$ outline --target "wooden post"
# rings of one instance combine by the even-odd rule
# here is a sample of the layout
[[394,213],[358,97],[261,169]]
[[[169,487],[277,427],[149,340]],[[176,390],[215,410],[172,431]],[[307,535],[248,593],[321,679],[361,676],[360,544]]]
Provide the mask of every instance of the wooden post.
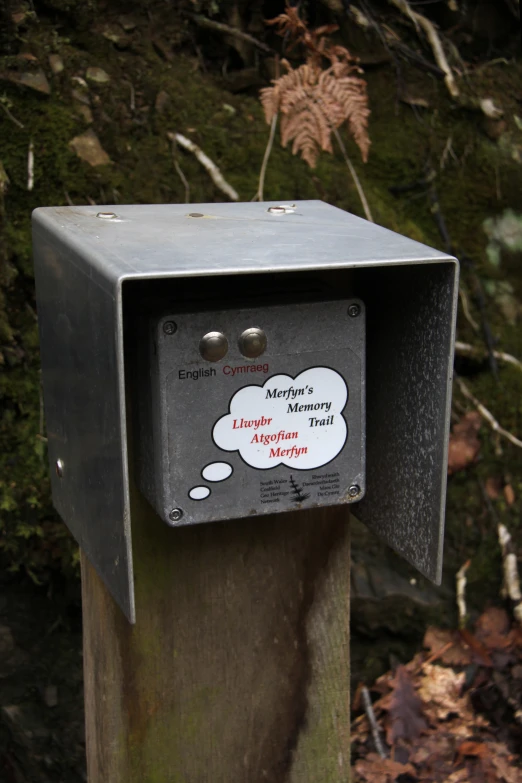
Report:
[[135,493],[132,503],[137,625],[130,625],[85,557],[82,562],[87,759],[89,783],[344,783],[350,780],[349,647],[349,513],[345,506],[173,529],[161,522],[143,499]]

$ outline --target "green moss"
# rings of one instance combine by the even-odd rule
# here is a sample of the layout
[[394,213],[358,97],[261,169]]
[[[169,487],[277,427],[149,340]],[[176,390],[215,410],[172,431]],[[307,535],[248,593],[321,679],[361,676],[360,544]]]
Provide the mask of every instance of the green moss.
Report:
[[[42,417],[31,257],[30,214],[35,206],[88,203],[183,202],[186,190],[174,167],[168,130],[190,135],[218,165],[244,201],[252,198],[258,187],[258,174],[269,134],[256,96],[228,93],[217,78],[201,73],[195,57],[178,53],[168,62],[160,57],[147,36],[137,33],[126,51],[119,50],[89,23],[78,30],[68,21],[71,0],[53,0],[47,4],[63,20],[59,32],[43,14],[28,31],[24,45],[35,54],[46,71],[48,53],[59,51],[66,68],[58,78],[46,72],[53,88],[50,97],[6,83],[1,87],[14,115],[25,127],[20,129],[0,110],[0,158],[10,181],[0,216],[0,361],[4,361],[0,385],[0,548],[8,568],[24,567],[39,575],[53,562],[73,564],[75,549],[51,508]],[[429,101],[430,110],[415,110],[397,101],[394,72],[385,67],[367,74],[372,112],[370,123],[372,146],[368,164],[363,164],[354,142],[346,138],[348,152],[359,174],[376,222],[436,247],[442,244],[425,191],[421,186],[394,197],[389,188],[422,180],[430,169],[436,172],[437,195],[457,254],[465,251],[483,275],[500,277],[485,259],[487,238],[480,226],[509,207],[520,210],[521,169],[513,160],[511,144],[522,134],[510,117],[508,101],[515,103],[522,65],[513,63],[509,69],[485,69],[477,87],[505,106],[508,124],[504,141],[498,144],[476,129],[478,115],[452,106],[442,83],[408,67],[408,91]],[[342,157],[322,154],[314,171],[276,140],[266,175],[265,199],[275,200],[320,198],[362,216],[363,209]],[[497,574],[494,524],[482,531],[482,508],[473,472],[451,480],[448,534],[451,567],[471,549],[476,555],[473,568]],[[71,100],[72,77],[84,76],[87,66],[103,67],[112,78],[108,87],[89,86],[95,131],[113,164],[95,169],[78,159],[68,144],[88,127]],[[521,434],[520,379],[514,370],[502,370],[500,384],[486,374],[472,382],[475,393],[489,404],[504,426]],[[177,149],[177,158],[189,183],[191,202],[220,201],[223,197],[194,156]],[[491,451],[489,433],[485,430],[480,472],[496,470],[520,475],[520,455],[509,445],[500,459]],[[492,301],[488,316],[503,349],[522,355],[517,325],[509,325]],[[173,9],[162,9],[163,35],[176,46],[187,39],[187,25]],[[27,192],[27,154],[31,139],[35,150],[35,187]],[[154,102],[160,89],[167,92],[171,100],[164,113],[157,113]],[[501,510],[513,528],[520,506]],[[94,3],[86,3],[84,18],[91,21]],[[520,292],[522,280],[518,272],[512,286]],[[442,167],[441,160],[451,138],[451,151]],[[131,110],[131,82],[136,108]],[[468,327],[464,321],[461,333],[466,336]]]

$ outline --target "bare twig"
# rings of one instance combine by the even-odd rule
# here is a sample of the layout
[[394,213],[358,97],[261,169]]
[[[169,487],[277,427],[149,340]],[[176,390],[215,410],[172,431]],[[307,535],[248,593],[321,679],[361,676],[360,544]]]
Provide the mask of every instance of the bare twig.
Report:
[[470,310],[468,297],[467,293],[461,284],[459,287],[459,295],[461,302],[463,312],[466,319],[471,325],[475,332],[480,332],[480,327],[472,316]]
[[185,203],[190,203],[190,185],[177,159],[176,152],[177,146],[176,142],[173,138],[171,141],[172,147],[172,158],[174,167],[184,186],[185,190]]
[[457,377],[455,380],[459,387],[462,394],[475,405],[480,414],[488,423],[495,433],[509,440],[512,444],[522,448],[522,441],[501,426],[490,411],[476,398],[461,378]]
[[185,203],[190,203],[190,185],[183,172],[179,163],[175,157],[173,157],[173,163],[174,167],[180,178],[185,188]]
[[24,129],[25,126],[12,114],[9,108],[3,100],[0,100],[0,106],[2,107],[9,119],[21,129]]
[[467,621],[466,590],[467,581],[466,577],[466,573],[471,564],[471,560],[467,560],[456,574],[456,595],[459,619],[459,628],[461,629],[465,628]]
[[440,648],[438,649],[417,667],[418,671],[422,670],[425,666],[432,664],[436,660],[440,658],[450,649],[454,646],[455,642],[453,640],[448,642]]
[[458,162],[452,144],[452,136],[450,135],[447,140],[442,154],[440,160],[439,164],[439,168],[441,171],[445,168],[448,157],[451,156],[455,162]]
[[441,41],[433,23],[428,19],[411,8],[407,0],[389,0],[389,2],[397,8],[414,23],[415,27],[423,29],[431,46],[436,63],[445,74],[444,81],[449,92],[453,98],[458,98],[460,94],[452,72],[443,49]]
[[361,689],[361,695],[365,710],[370,726],[375,747],[377,752],[381,758],[386,758],[386,754],[381,739],[379,729],[372,704],[370,695],[367,687],[363,686]]
[[186,15],[199,26],[232,36],[247,42],[264,52],[268,54],[274,54],[274,50],[269,46],[249,34],[230,26],[207,18],[207,17],[197,14],[187,13]]
[[34,185],[34,145],[32,139],[29,144],[28,152],[27,167],[28,176],[27,183],[27,190],[32,192]]
[[181,134],[177,133],[168,132],[167,135],[170,140],[175,142],[192,153],[207,171],[217,187],[233,201],[239,201],[239,196],[232,186],[227,183],[219,169],[213,161],[204,153],[202,149],[191,140]]
[[279,115],[276,113],[273,118],[271,123],[269,137],[265,151],[259,176],[258,189],[255,195],[252,199],[252,201],[264,201],[264,184],[267,166],[272,149]]
[[513,610],[514,615],[517,621],[522,624],[522,596],[518,571],[517,557],[512,544],[511,535],[504,524],[498,523],[498,537],[501,548],[503,561],[504,583],[504,587],[507,594],[514,605]]
[[130,103],[129,105],[132,112],[134,113],[136,108],[135,101],[135,90],[134,85],[129,81],[124,82],[129,85],[130,93]]
[[[464,355],[481,357],[485,357],[488,353],[484,350],[463,342],[457,341],[455,343],[455,352],[460,355]],[[515,357],[507,353],[499,351],[493,351],[494,357],[499,360],[511,364],[521,370],[522,370],[522,362]]]
[[333,134],[334,134],[351,175],[357,190],[359,197],[361,201],[366,218],[369,222],[374,222],[366,197],[356,171],[347,154],[344,144],[340,135],[336,128],[332,128]]

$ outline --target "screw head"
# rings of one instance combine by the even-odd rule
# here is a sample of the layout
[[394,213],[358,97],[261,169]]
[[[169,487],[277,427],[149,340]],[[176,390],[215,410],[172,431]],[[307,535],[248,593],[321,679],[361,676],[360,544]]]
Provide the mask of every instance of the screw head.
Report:
[[348,493],[351,498],[355,498],[356,497],[360,494],[361,490],[359,486],[359,485],[354,484],[349,487]]
[[289,205],[285,203],[284,205],[272,206],[267,209],[268,213],[278,215],[287,214],[291,214],[295,213],[296,205],[294,204]]
[[360,306],[357,304],[353,304],[348,307],[348,315],[353,318],[358,316],[360,314],[361,310]]
[[169,518],[172,523],[176,524],[180,521],[183,516],[183,510],[179,508],[174,508],[170,511],[169,516]]
[[116,219],[117,217],[116,213],[110,212],[100,212],[95,216],[99,219],[110,220]]
[[163,331],[166,335],[170,335],[174,334],[177,330],[177,325],[175,322],[171,321],[166,321],[163,325]]
[[57,476],[61,479],[63,477],[64,469],[64,464],[63,460],[59,459],[58,459],[55,464],[55,468]]

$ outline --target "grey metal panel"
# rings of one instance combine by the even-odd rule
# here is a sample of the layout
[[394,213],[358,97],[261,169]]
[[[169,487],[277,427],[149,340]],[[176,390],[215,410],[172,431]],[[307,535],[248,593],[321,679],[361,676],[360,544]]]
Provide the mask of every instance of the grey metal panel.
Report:
[[[34,254],[44,399],[53,500],[58,512],[101,575],[129,618],[134,622],[134,607],[128,502],[128,485],[125,435],[122,431],[122,401],[120,387],[121,370],[118,319],[119,303],[81,269],[81,264],[71,249],[56,242],[57,238],[40,230],[34,237]],[[63,477],[59,479],[56,469],[57,459],[63,462]]]
[[[54,503],[131,621],[134,617],[128,489],[122,298],[123,282],[185,277],[318,270],[342,277],[351,268],[360,281],[361,289],[349,289],[366,303],[369,334],[368,356],[369,449],[366,500],[361,503],[361,516],[425,573],[437,579],[440,572],[441,544],[441,505],[444,499],[452,331],[455,317],[455,278],[440,282],[437,269],[449,269],[455,261],[451,257],[318,201],[298,202],[294,214],[272,215],[266,211],[274,202],[259,204],[141,205],[104,207],[120,216],[117,220],[99,220],[93,207],[38,208],[33,215],[38,305],[42,340],[42,359],[47,423],[50,431],[50,452]],[[66,454],[64,479],[54,479],[54,461]],[[406,404],[407,380],[411,376],[417,414]],[[397,398],[396,423],[391,413],[380,401]],[[412,290],[411,299],[401,294],[399,280]],[[393,306],[387,297],[392,290],[398,295]],[[429,397],[434,378],[436,392]],[[390,495],[402,491],[402,500]],[[189,217],[194,211],[205,217]]]
[[[447,255],[319,201],[298,202],[295,214],[272,215],[266,211],[272,203],[207,204],[193,205],[121,205],[103,208],[115,212],[120,217],[117,221],[96,219],[97,207],[66,207],[37,209],[33,219],[47,224],[50,229],[60,233],[70,246],[81,247],[87,263],[103,271],[103,275],[110,279],[268,272],[326,268],[430,262],[445,259]],[[206,215],[202,218],[190,218],[193,213]]]
[[367,270],[362,274],[358,289],[367,302],[367,495],[354,510],[356,515],[428,578],[440,584],[442,563],[450,409],[451,403],[456,302],[458,290],[458,265],[454,262],[423,267],[415,265],[394,269],[381,269],[377,280]]
[[[364,304],[352,299],[212,311],[171,313],[155,320],[149,354],[151,371],[142,373],[140,393],[152,399],[139,405],[152,411],[151,423],[141,427],[142,450],[136,465],[142,489],[160,516],[169,524],[169,513],[176,507],[184,512],[178,524],[191,524],[357,501],[364,495],[365,355]],[[231,412],[232,398],[237,402],[247,394],[246,416],[265,423],[255,429],[227,433],[225,446],[230,447],[235,436],[246,434],[256,442],[241,449],[220,448],[212,433],[217,421]],[[264,329],[269,341],[264,355],[250,361],[241,355],[237,342],[239,335],[254,324]],[[228,336],[228,352],[222,360],[210,363],[201,358],[198,344],[205,333],[218,330]],[[248,456],[265,455],[292,447],[306,447],[306,452],[287,460],[268,457],[261,468],[248,462]],[[226,479],[213,482],[201,475],[204,468],[216,463],[227,463],[233,472]],[[276,376],[278,388],[286,383],[293,396],[267,402],[266,384],[273,384]],[[327,413],[288,412],[288,406],[325,403]],[[258,438],[273,435],[275,430],[287,434],[286,440],[258,445]],[[339,382],[345,397],[342,405],[336,407],[332,383]],[[197,486],[209,493],[200,500],[190,498],[190,491]],[[165,334],[162,324],[176,322],[176,333]],[[348,315],[350,304],[359,307],[358,317]],[[301,373],[305,373],[309,384],[299,390]],[[350,487],[359,487],[360,491],[350,496]],[[321,377],[329,377],[328,385],[321,384]],[[275,414],[280,425],[271,424]]]

